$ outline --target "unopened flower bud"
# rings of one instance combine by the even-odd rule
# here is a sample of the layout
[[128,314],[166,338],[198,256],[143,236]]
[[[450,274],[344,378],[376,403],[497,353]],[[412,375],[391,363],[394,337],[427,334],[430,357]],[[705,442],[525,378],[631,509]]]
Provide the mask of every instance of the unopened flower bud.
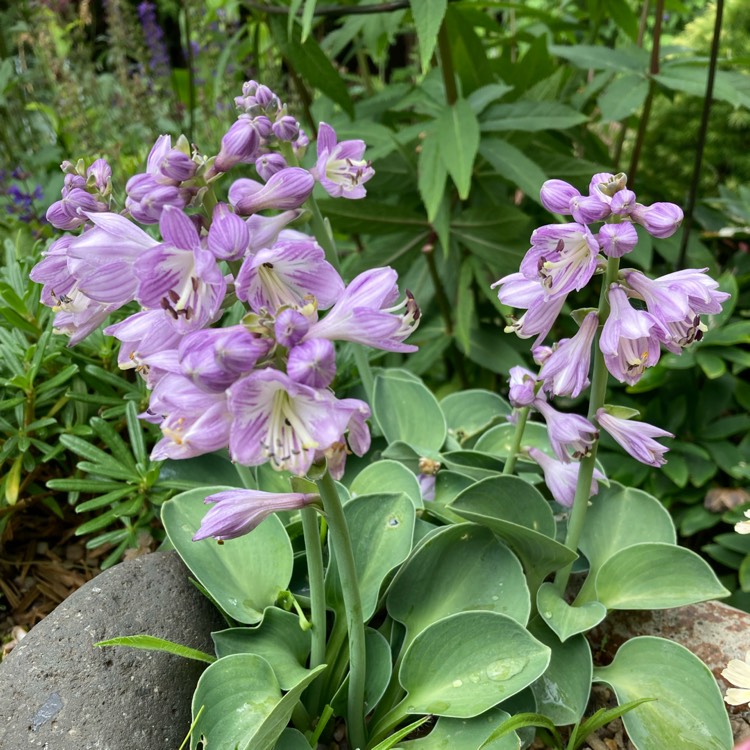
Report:
[[638,236],[634,226],[629,221],[615,224],[605,224],[600,229],[597,238],[600,246],[607,257],[620,257],[632,251],[638,242]]
[[306,170],[295,167],[289,167],[278,172],[270,177],[265,185],[249,179],[236,180],[229,190],[229,201],[240,215],[249,215],[265,209],[277,209],[281,210],[297,208],[302,205],[309,196],[314,186],[314,177]]
[[641,225],[653,236],[659,238],[667,238],[673,235],[679,227],[683,219],[683,212],[675,203],[659,202],[647,207],[637,203],[631,214],[632,220]]
[[288,166],[284,158],[281,154],[275,152],[272,152],[259,156],[255,161],[256,170],[261,178],[265,181],[269,181],[270,177]]
[[299,135],[299,124],[295,118],[289,115],[284,115],[273,123],[272,128],[273,132],[280,141],[293,141],[297,139]]
[[214,208],[212,222],[208,237],[208,248],[216,257],[225,260],[237,260],[243,258],[248,248],[250,241],[250,234],[245,220],[232,212],[227,204],[220,203]]
[[332,342],[326,339],[314,338],[297,345],[290,351],[287,366],[287,374],[295,381],[314,388],[326,388],[336,375],[335,348]]
[[545,181],[540,191],[540,196],[542,204],[548,211],[565,215],[570,214],[570,206],[571,200],[580,196],[580,192],[566,181],[555,179]]
[[299,343],[309,330],[309,321],[303,314],[292,308],[286,308],[277,315],[274,326],[274,332],[277,342],[284,347],[290,348]]

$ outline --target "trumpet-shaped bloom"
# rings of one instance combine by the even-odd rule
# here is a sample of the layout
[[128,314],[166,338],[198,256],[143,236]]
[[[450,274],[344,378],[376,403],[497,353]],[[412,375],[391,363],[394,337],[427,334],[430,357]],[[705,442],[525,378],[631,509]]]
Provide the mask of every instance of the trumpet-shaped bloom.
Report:
[[335,130],[327,123],[320,123],[317,145],[317,162],[311,173],[331,197],[342,197],[352,199],[364,198],[367,192],[363,185],[374,176],[374,171],[369,161],[363,159],[366,144],[361,140],[353,140],[338,142]]
[[229,442],[231,418],[225,393],[209,393],[199,388],[188,378],[176,373],[168,373],[161,378],[152,392],[149,409],[152,415],[162,417],[160,425],[164,437],[155,444],[151,454],[152,460],[189,458],[225,448]]
[[588,386],[589,382],[588,376],[590,365],[593,340],[598,324],[598,313],[591,312],[586,315],[578,331],[572,338],[561,340],[551,354],[545,359],[539,374],[539,378],[544,381],[544,389],[552,394],[576,397]]
[[638,381],[646,368],[656,364],[660,356],[660,342],[669,337],[666,328],[654,315],[642,310],[635,310],[630,304],[623,288],[613,284],[609,291],[611,311],[603,327],[599,345],[604,357],[608,371],[618,380],[633,385]]
[[168,208],[162,214],[160,229],[165,242],[144,253],[135,263],[135,272],[139,280],[137,299],[146,308],[162,307],[171,316],[176,330],[185,333],[202,327],[211,322],[218,312],[226,290],[226,282],[213,254],[202,248],[195,225],[180,209]]
[[239,215],[247,216],[266,209],[275,209],[282,210],[298,208],[306,201],[313,189],[315,181],[312,175],[306,170],[295,167],[288,167],[277,172],[270,177],[265,185],[259,182],[244,178],[236,180],[229,189],[229,201]]
[[318,338],[349,341],[380,349],[407,353],[416,351],[418,347],[402,343],[417,328],[420,318],[420,310],[408,289],[402,303],[394,304],[398,298],[397,275],[393,269],[386,267],[366,271],[356,277],[347,287],[336,303],[322,320],[313,323],[303,340]]
[[235,290],[239,299],[246,301],[255,312],[265,309],[273,313],[285,306],[303,307],[310,297],[314,297],[320,309],[331,307],[344,291],[344,283],[336,270],[325,259],[324,251],[313,239],[305,237],[301,240],[279,240],[270,248],[261,249],[246,259],[236,279]]
[[316,389],[295,382],[286,374],[270,368],[256,371],[236,382],[229,388],[229,407],[234,418],[230,440],[230,453],[233,459],[250,467],[269,461],[275,470],[288,470],[298,475],[306,474],[315,458],[316,451],[324,451],[335,443],[340,443],[352,417],[358,410],[361,403],[353,399],[337,400],[330,391]]
[[[580,468],[580,462],[571,462],[567,463],[556,460],[539,449],[532,447],[528,452],[531,458],[542,468],[547,486],[556,502],[565,507],[573,507]],[[589,495],[590,497],[598,493],[598,480],[605,480],[604,476],[599,470],[594,469]]]
[[533,404],[546,420],[550,442],[555,453],[561,461],[568,462],[571,458],[578,459],[589,454],[592,447],[598,436],[598,430],[586,419],[580,415],[560,412],[555,409],[543,399],[537,398]]
[[620,418],[609,413],[604,407],[597,410],[596,417],[598,423],[629,455],[641,462],[657,468],[667,462],[663,455],[669,449],[657,442],[654,438],[665,437],[675,437],[671,433],[649,424]]
[[213,505],[203,519],[200,528],[193,537],[194,542],[210,537],[220,540],[232,539],[249,533],[271,514],[278,511],[288,511],[300,509],[316,503],[319,499],[318,494],[290,493],[275,493],[252,490],[230,490],[207,496],[204,502]]
[[578,223],[547,225],[534,230],[531,237],[532,246],[526,254],[520,268],[522,274],[529,280],[540,280],[548,300],[557,300],[574,290],[580,290],[588,283],[596,270],[599,247],[594,237],[587,227]]

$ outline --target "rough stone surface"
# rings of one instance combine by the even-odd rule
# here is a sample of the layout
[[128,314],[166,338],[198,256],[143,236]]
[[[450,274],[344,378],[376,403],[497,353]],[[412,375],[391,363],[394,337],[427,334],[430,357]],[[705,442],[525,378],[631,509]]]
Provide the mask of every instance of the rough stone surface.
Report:
[[93,647],[96,642],[121,635],[149,634],[213,653],[210,631],[227,627],[219,614],[188,580],[189,573],[175,552],[156,552],[115,566],[81,587],[30,632],[0,665],[0,750],[25,750],[32,747],[48,750],[177,750],[189,729],[191,695],[205,664],[165,653],[118,647]]

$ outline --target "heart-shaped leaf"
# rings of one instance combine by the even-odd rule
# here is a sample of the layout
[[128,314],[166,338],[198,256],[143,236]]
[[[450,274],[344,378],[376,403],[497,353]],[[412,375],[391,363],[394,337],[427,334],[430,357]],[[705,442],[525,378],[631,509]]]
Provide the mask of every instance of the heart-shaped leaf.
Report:
[[649,636],[640,636],[626,642],[620,647],[611,665],[594,669],[594,681],[607,683],[614,691],[620,704],[644,698],[654,699],[637,707],[622,717],[629,737],[638,750],[652,750],[678,747],[682,750],[730,750],[733,745],[732,730],[721,693],[711,671],[685,647],[665,639]]
[[441,400],[440,405],[446,418],[449,434],[462,444],[468,439],[490,427],[494,422],[505,418],[511,411],[510,405],[498,395],[490,391],[479,389],[473,389],[450,394]]
[[424,507],[419,484],[416,475],[402,464],[394,460],[380,460],[366,466],[354,479],[349,487],[352,498],[360,495],[380,493],[395,493],[404,492],[411,500],[415,507],[420,509]]
[[[249,624],[260,623],[265,608],[274,604],[280,592],[288,588],[292,573],[293,555],[291,543],[282,523],[275,515],[270,516],[255,529],[246,535],[226,541],[221,545],[211,538],[193,542],[192,537],[197,531],[208,508],[203,502],[206,496],[222,490],[236,489],[230,486],[191,490],[177,495],[162,506],[162,520],[170,540],[186,565],[222,609],[235,620]],[[248,575],[248,561],[252,561],[252,575]]]
[[559,593],[552,583],[543,583],[537,591],[537,609],[547,625],[556,633],[560,641],[564,642],[569,638],[577,634],[586,632],[596,626],[606,617],[607,609],[600,601],[593,601],[577,606],[571,606]]

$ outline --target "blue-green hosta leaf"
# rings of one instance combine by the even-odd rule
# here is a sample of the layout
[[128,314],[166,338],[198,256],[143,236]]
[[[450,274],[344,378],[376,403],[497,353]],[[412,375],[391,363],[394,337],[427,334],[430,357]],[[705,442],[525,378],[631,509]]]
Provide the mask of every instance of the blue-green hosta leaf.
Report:
[[479,147],[480,135],[479,125],[477,118],[468,102],[464,99],[458,99],[454,104],[446,107],[436,122],[441,158],[457,189],[461,200],[466,200],[469,194],[474,162]]
[[[415,519],[414,504],[404,493],[382,493],[359,496],[345,505],[344,510],[352,546],[356,568],[364,619],[366,623],[375,613],[382,585],[389,573],[409,556],[412,546]],[[343,597],[340,580],[337,571],[332,564],[326,581],[328,604],[339,611],[343,605]]]
[[666,543],[641,543],[622,549],[607,560],[598,571],[595,582],[597,599],[609,609],[655,609],[670,608],[727,596],[731,593],[719,581],[710,566],[694,552],[685,548]]
[[551,659],[547,670],[530,686],[536,700],[537,711],[548,717],[558,726],[574,724],[581,719],[589,701],[593,664],[590,646],[584,636],[577,635],[562,643],[554,633],[546,627],[540,618],[535,618],[530,624],[529,629],[532,635],[551,649]]
[[[507,423],[494,426],[480,437],[474,446],[476,450],[487,452],[502,458],[506,458],[511,454],[513,438],[515,431],[515,425]],[[522,447],[535,447],[550,455],[554,455],[545,425],[537,422],[527,422],[524,431]],[[522,457],[520,460],[531,461]]]
[[398,679],[407,693],[402,705],[407,714],[429,714],[459,718],[470,718],[479,715],[529,685],[545,671],[550,661],[550,649],[532,637],[523,625],[505,615],[490,611],[467,611],[446,617],[434,623],[416,637],[404,655]]
[[386,600],[388,612],[392,617],[406,626],[405,646],[430,625],[444,617],[466,610],[489,610],[505,614],[523,624],[527,621],[530,610],[529,592],[520,564],[513,554],[488,530],[473,524],[461,524],[443,527],[422,543],[400,570],[392,583]]
[[[197,531],[208,508],[203,502],[206,496],[218,491],[236,489],[231,487],[217,487],[210,489],[197,489],[183,492],[162,505],[162,520],[170,540],[187,566],[222,609],[234,619],[242,623],[253,624],[260,622],[265,608],[274,604],[280,592],[287,589],[291,578],[293,562],[292,546],[282,523],[275,515],[269,517],[250,533],[238,538],[229,540],[220,545],[212,538],[193,543],[192,537]],[[248,575],[248,564],[252,564],[252,575]]]
[[511,411],[510,405],[502,398],[493,392],[481,389],[471,389],[450,394],[441,400],[440,405],[445,416],[450,435],[461,442],[481,432],[489,427],[496,421],[503,420]]
[[221,658],[234,654],[254,654],[262,657],[268,661],[272,668],[281,688],[286,691],[305,677],[308,671],[305,667],[311,649],[311,633],[301,629],[298,616],[275,607],[266,609],[262,623],[256,628],[243,627],[226,629],[212,633],[217,655]]
[[433,394],[410,374],[408,378],[398,370],[382,371],[376,376],[372,401],[372,410],[388,442],[402,441],[416,448],[439,450],[445,440],[447,430],[445,419],[438,403]]
[[[199,680],[193,697],[192,708],[195,726],[191,739],[191,749],[195,750],[201,737],[205,736],[209,747],[245,750],[270,750],[282,734],[303,691],[325,668],[324,664],[309,672],[283,696],[270,664],[263,658],[254,654],[235,654],[218,660],[204,671]],[[202,713],[196,718],[203,707]]]
[[537,609],[549,628],[553,630],[562,642],[577,634],[586,632],[596,626],[606,617],[607,611],[606,607],[599,601],[594,601],[578,606],[571,606],[559,593],[552,583],[547,582],[542,584],[537,592]]
[[493,708],[479,716],[469,719],[460,719],[440,717],[428,735],[399,745],[399,750],[480,750],[519,750],[520,742],[516,734],[512,733],[484,745],[490,734],[511,715],[501,709]]
[[614,691],[620,704],[643,698],[657,699],[641,705],[622,716],[628,736],[638,750],[653,750],[678,747],[682,750],[730,750],[733,745],[732,732],[722,696],[711,672],[695,655],[679,644],[656,637],[644,636],[631,639],[621,646],[611,665],[594,669],[594,681],[607,683]]
[[378,493],[397,493],[402,492],[407,495],[416,508],[423,508],[424,506],[417,476],[402,464],[394,460],[386,460],[375,461],[366,467],[355,477],[350,486],[350,491],[352,498],[362,495]]

